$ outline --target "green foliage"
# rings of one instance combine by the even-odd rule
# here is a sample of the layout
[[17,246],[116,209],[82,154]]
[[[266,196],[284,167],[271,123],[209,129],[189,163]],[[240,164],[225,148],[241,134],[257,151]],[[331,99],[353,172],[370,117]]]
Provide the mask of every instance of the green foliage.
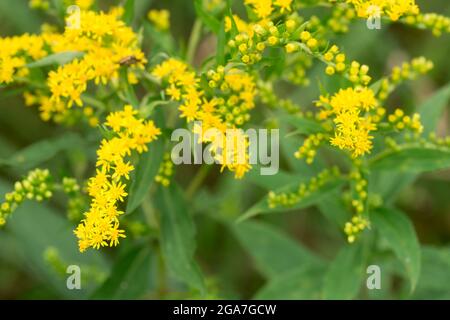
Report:
[[[106,78],[90,78],[80,96],[83,107],[66,95],[59,96],[64,106],[48,120],[44,111],[53,101],[48,79],[50,73],[94,54],[85,49],[59,48],[54,53],[47,42],[42,48],[48,55],[18,53],[24,59],[13,63],[11,81],[2,80],[12,62],[0,56],[0,199],[18,194],[23,198],[0,203],[0,299],[177,299],[217,298],[224,299],[450,299],[449,192],[450,145],[448,136],[450,88],[448,68],[448,33],[435,40],[425,30],[412,33],[409,28],[389,28],[387,16],[381,30],[368,30],[362,20],[342,15],[334,3],[317,7],[317,1],[292,1],[292,10],[281,11],[274,1],[269,23],[262,23],[253,7],[241,1],[174,0],[168,1],[120,0],[123,14],[119,19],[136,34],[136,49],[116,51],[110,66],[101,59],[94,66],[100,69],[116,66]],[[276,175],[262,176],[259,163],[238,180],[224,165],[177,165],[161,175],[169,177],[169,187],[155,181],[174,143],[169,140],[174,128],[194,129],[181,109],[194,105],[195,113],[204,113],[208,100],[220,116],[237,128],[280,129],[280,168]],[[126,235],[114,249],[109,239],[97,250],[80,253],[74,231],[80,220],[92,214],[88,200],[100,201],[89,192],[90,178],[103,167],[98,164],[99,144],[129,134],[105,124],[109,114],[122,109],[124,105],[132,105],[137,121],[153,121],[162,133],[148,145],[148,152],[127,155],[134,169],[124,181],[127,200],[114,202],[121,227]],[[329,114],[332,104],[327,102],[342,89],[369,87],[380,104],[357,110],[357,121],[384,114],[370,133],[373,149],[356,157],[350,149],[331,144],[345,121]],[[39,34],[44,22],[52,23],[56,35],[64,31],[67,1],[51,0],[49,9],[30,10],[26,1],[0,1],[1,35]],[[254,109],[247,108],[249,119],[241,126],[234,122],[245,108],[234,103],[249,92],[229,89],[235,82],[224,83],[224,74],[233,71],[250,76],[255,86]],[[47,190],[47,184],[14,193],[18,181],[23,181],[30,169],[46,168],[52,175],[51,198],[40,204],[30,191]],[[170,58],[182,61],[194,76],[175,83],[154,74],[155,67]],[[401,104],[401,121],[417,112],[424,131],[398,126],[387,120]],[[429,74],[415,71],[428,65],[401,64],[398,59],[419,51],[436,66]],[[82,290],[68,290],[66,285],[68,265],[81,266]],[[162,28],[146,17],[149,10],[169,10],[169,28]],[[367,266],[381,267],[381,290],[367,288]],[[422,12],[449,12],[449,3],[434,4],[417,0]],[[337,71],[337,53],[330,60],[324,56],[335,44],[344,55],[345,71]],[[311,148],[313,163],[298,155],[304,144]],[[96,1],[93,10],[108,12],[111,5],[108,1]],[[386,72],[393,63],[402,66],[395,79]],[[428,26],[435,33],[445,33],[444,23]],[[193,94],[197,90],[199,103],[190,105],[186,97]],[[371,83],[364,83],[365,64],[370,66]],[[320,181],[321,173],[335,167],[337,172]],[[317,43],[300,40],[305,30]],[[360,221],[367,221],[367,229],[357,233]],[[111,32],[98,42],[113,43]],[[59,181],[72,181],[69,193]],[[24,203],[15,210],[3,203]],[[7,223],[1,227],[4,211],[8,214]],[[407,24],[408,17],[401,17],[396,23]],[[288,29],[288,20],[294,21],[293,31]],[[180,98],[170,91],[180,88]],[[339,6],[352,9],[343,0]],[[73,69],[63,79],[69,82]],[[409,24],[422,30],[426,25]],[[139,59],[129,52],[142,53]],[[253,35],[243,33],[247,26]],[[321,138],[307,140],[318,133]],[[0,48],[6,57],[9,51]]]
[[279,230],[268,225],[261,223],[248,221],[231,225],[229,226],[236,236],[242,245],[254,259],[258,269],[268,278],[272,278],[302,266],[318,267],[322,265],[323,261],[314,255],[308,250],[285,235]]
[[137,299],[144,298],[146,293],[152,288],[152,282],[154,279],[152,276],[152,264],[154,257],[151,252],[151,248],[147,246],[139,245],[132,248],[123,254],[123,256],[118,258],[109,276],[93,294],[90,298],[95,299]]
[[157,206],[160,212],[161,226],[161,248],[164,258],[165,263],[176,278],[203,292],[205,289],[204,279],[197,264],[194,260],[195,246],[195,227],[184,200],[183,196],[178,188],[172,185],[170,188],[159,189],[157,195]]
[[138,208],[154,184],[154,179],[157,174],[163,159],[164,147],[164,143],[159,140],[152,145],[149,150],[140,156],[139,162],[134,175],[133,181],[130,187],[130,194],[127,205],[127,213],[131,213]]
[[355,245],[346,246],[340,250],[336,257],[329,266],[324,279],[323,299],[353,299],[356,297],[363,282],[365,273],[365,260],[367,253],[363,245],[364,243],[361,242]]
[[384,208],[375,212],[372,216],[374,226],[378,231],[381,237],[385,240],[387,244],[393,251],[403,265],[410,281],[411,287],[411,293],[415,289],[420,273],[421,252],[419,243],[413,226],[410,220],[404,214],[397,210]]

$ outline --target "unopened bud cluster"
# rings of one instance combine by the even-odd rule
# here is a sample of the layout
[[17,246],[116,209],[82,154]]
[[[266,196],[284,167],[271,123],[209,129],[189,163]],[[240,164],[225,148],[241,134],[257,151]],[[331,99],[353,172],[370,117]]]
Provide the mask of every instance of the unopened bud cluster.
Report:
[[174,165],[171,159],[171,157],[170,153],[166,153],[165,152],[163,161],[159,169],[159,171],[155,178],[155,181],[165,187],[167,187],[170,185],[170,181],[174,171],[173,169]]
[[421,14],[408,16],[404,20],[407,24],[416,26],[420,28],[426,28],[432,30],[433,35],[440,36],[444,33],[450,33],[450,18],[438,14],[432,13],[425,14]]
[[333,167],[331,170],[327,169],[318,174],[317,176],[312,178],[306,183],[301,183],[298,187],[296,191],[292,192],[286,192],[276,193],[272,191],[269,194],[268,202],[269,208],[284,207],[292,207],[306,198],[332,180],[340,176],[340,172],[337,167]]
[[52,197],[53,193],[53,186],[50,175],[48,170],[37,169],[30,172],[26,178],[21,181],[16,182],[14,186],[14,191],[10,192],[5,195],[5,201],[0,206],[0,226],[6,224],[6,219],[12,212],[16,210],[18,206],[26,200],[35,200],[39,202]]
[[349,64],[346,60],[346,56],[344,53],[340,53],[339,49],[335,44],[323,55],[323,59],[327,62],[328,65],[325,70],[326,74],[331,75],[337,73],[341,74],[345,74],[350,81],[355,84],[367,85],[371,81],[371,77],[368,74],[370,68],[366,65],[361,65],[358,61],[353,61]]
[[311,164],[312,164],[317,153],[317,150],[323,142],[327,141],[327,137],[325,134],[321,133],[316,133],[318,134],[312,134],[307,137],[304,142],[302,146],[295,152],[294,156],[298,159],[302,159],[302,158],[306,159],[306,163]]
[[378,94],[380,100],[385,100],[389,95],[398,85],[407,80],[414,80],[419,76],[428,73],[433,67],[433,63],[429,60],[423,57],[419,57],[414,59],[410,62],[404,62],[401,66],[397,66],[392,69],[392,73],[389,77],[382,80],[380,90]]

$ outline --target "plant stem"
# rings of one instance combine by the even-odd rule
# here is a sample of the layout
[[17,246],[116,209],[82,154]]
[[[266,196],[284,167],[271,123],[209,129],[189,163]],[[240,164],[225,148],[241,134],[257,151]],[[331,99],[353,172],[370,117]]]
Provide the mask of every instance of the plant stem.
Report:
[[189,185],[186,192],[186,196],[188,199],[192,197],[201,185],[202,183],[208,175],[209,172],[212,166],[208,165],[206,166],[202,166],[199,170],[194,178]]
[[192,64],[195,57],[196,50],[199,42],[200,40],[202,29],[202,25],[201,20],[197,19],[194,23],[189,40],[187,52],[186,59],[189,64]]

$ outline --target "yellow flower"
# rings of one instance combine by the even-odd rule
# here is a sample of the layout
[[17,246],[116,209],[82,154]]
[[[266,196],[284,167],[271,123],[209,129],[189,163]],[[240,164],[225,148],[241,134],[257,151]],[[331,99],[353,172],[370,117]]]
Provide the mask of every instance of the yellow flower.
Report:
[[88,193],[92,198],[90,210],[85,213],[85,217],[74,232],[78,239],[79,249],[82,253],[90,247],[98,249],[104,246],[116,246],[121,238],[125,238],[124,231],[119,229],[119,221],[118,216],[124,212],[117,211],[117,203],[123,202],[128,194],[125,189],[127,184],[122,179],[129,180],[129,175],[135,168],[125,157],[130,156],[132,151],[143,152],[148,150],[147,144],[156,139],[161,132],[152,121],[146,121],[136,118],[137,111],[127,104],[122,111],[113,112],[108,116],[105,124],[116,136],[110,139],[103,139],[97,154],[98,155],[97,164],[98,168],[95,176],[89,179],[88,186]]
[[270,16],[272,13],[274,9],[272,4],[272,0],[244,0],[244,3],[251,6],[253,10],[260,19],[262,20]]
[[170,27],[170,12],[167,10],[152,10],[150,11],[149,11],[147,16],[150,21],[154,24],[156,28],[162,31],[167,31]]
[[280,11],[282,14],[286,11],[290,12],[292,10],[291,6],[292,2],[292,0],[276,0],[274,3],[274,5],[280,7]]
[[134,170],[134,166],[129,163],[129,162],[126,163],[122,160],[120,160],[115,163],[114,172],[114,173],[112,176],[113,179],[119,179],[122,177],[127,178],[125,179],[129,180],[129,173]]
[[[327,117],[331,113],[334,117],[333,121],[336,126],[335,136],[330,139],[331,144],[341,149],[345,149],[351,151],[353,157],[358,157],[370,152],[372,148],[372,137],[369,132],[376,130],[376,126],[372,121],[370,117],[364,117],[364,113],[368,112],[379,105],[372,90],[365,87],[357,90],[353,88],[342,89],[329,100],[329,110],[327,112]],[[328,104],[328,99],[321,99],[326,104]]]
[[[174,100],[178,100],[180,91],[181,95],[179,110],[181,118],[186,118],[187,122],[198,121],[202,122],[201,129],[204,134],[209,129],[215,129],[225,134],[226,130],[242,126],[250,117],[249,111],[255,107],[256,85],[253,77],[244,71],[234,68],[227,70],[223,65],[214,70],[209,70],[206,75],[210,88],[216,88],[216,92],[212,94],[199,90],[198,85],[200,79],[194,72],[190,71],[187,65],[180,61],[171,58],[156,66],[151,73],[166,86],[166,93]],[[235,173],[235,178],[241,178],[250,169],[248,153],[246,152],[243,161],[238,162],[235,155],[217,153],[216,158],[222,166],[222,170],[226,168]],[[233,153],[233,149],[218,140],[206,139],[202,136],[200,140],[205,143],[210,142],[214,143],[213,149]],[[193,132],[198,132],[200,128],[196,123]]]
[[389,17],[393,21],[397,21],[401,16],[408,15],[416,15],[419,13],[419,9],[414,0],[347,0],[347,4],[348,3],[352,4],[355,8],[359,17],[365,18],[381,16],[382,15]]

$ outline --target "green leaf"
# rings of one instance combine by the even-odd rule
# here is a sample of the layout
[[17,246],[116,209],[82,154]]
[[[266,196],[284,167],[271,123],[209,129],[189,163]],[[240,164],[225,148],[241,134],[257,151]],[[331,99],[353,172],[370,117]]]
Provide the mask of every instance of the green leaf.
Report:
[[221,26],[221,22],[211,14],[204,10],[202,0],[194,0],[194,4],[196,12],[197,15],[206,26],[215,34],[219,34]]
[[125,97],[126,101],[136,109],[139,109],[139,104],[140,104],[135,92],[133,85],[128,82],[128,72],[127,68],[123,67],[122,67],[119,72],[120,76],[120,80],[123,87],[122,89]]
[[138,245],[129,250],[121,257],[120,256],[113,267],[110,275],[99,288],[91,297],[93,299],[136,299],[143,298],[146,293],[150,290],[152,282],[152,256],[150,247],[147,245]]
[[[17,267],[33,277],[40,283],[60,294],[62,298],[85,299],[95,288],[97,283],[81,281],[81,290],[68,290],[66,284],[67,278],[59,274],[49,265],[44,256],[45,251],[50,247],[55,248],[60,255],[61,260],[68,265],[77,265],[81,267],[83,281],[83,269],[86,273],[86,268],[94,268],[101,273],[108,273],[110,267],[101,252],[90,251],[83,253],[79,252],[76,239],[73,233],[73,227],[63,215],[42,203],[38,205],[28,200],[16,210],[7,221],[5,227],[0,230],[1,240],[6,240],[3,236],[7,233],[9,242],[9,250],[14,250]],[[0,179],[0,195],[10,191],[13,185]],[[8,251],[1,249],[0,256],[7,255]]]
[[247,221],[239,224],[234,223],[230,223],[229,226],[238,239],[241,244],[254,259],[258,268],[268,279],[305,265],[319,265],[323,262],[311,252],[300,244],[286,235],[276,228],[267,224],[253,221]]
[[340,228],[342,228],[352,214],[345,205],[342,199],[342,194],[338,190],[324,197],[318,202],[317,206],[323,215],[330,221]]
[[353,299],[358,295],[365,273],[364,271],[365,257],[363,245],[363,241],[360,241],[355,244],[346,244],[340,251],[332,263],[331,263],[325,275],[323,297],[325,299],[341,299]]
[[140,106],[139,115],[143,118],[149,118],[153,113],[156,107],[160,106],[163,107],[167,107],[172,104],[173,104],[173,101],[160,100],[156,100],[142,105]]
[[408,276],[411,284],[411,292],[413,292],[415,288],[419,278],[421,263],[421,255],[419,243],[413,225],[407,216],[401,212],[390,208],[383,208],[375,211],[371,216],[372,223],[374,227],[387,242],[387,243],[405,267]]
[[324,267],[318,267],[304,266],[292,270],[283,274],[281,274],[271,280],[261,289],[257,293],[254,298],[258,300],[262,299],[263,300],[269,299],[270,300],[278,299],[293,300],[313,300],[320,299],[320,290],[323,280]]
[[324,129],[320,123],[313,119],[310,119],[305,117],[294,115],[285,115],[280,118],[281,121],[284,121],[290,124],[294,127],[296,128],[296,133],[301,134],[305,134],[307,135],[322,132],[324,132]]
[[232,9],[232,0],[227,0],[226,3],[226,9],[225,11],[231,21],[231,32],[232,36],[235,36],[240,33],[239,32],[236,22],[233,16]]
[[[393,172],[385,173],[387,172],[377,172],[372,179],[372,191],[381,194],[386,203],[391,203],[404,188],[415,180],[416,175],[411,173]],[[427,133],[434,131],[438,123],[440,116],[447,105],[450,95],[450,84],[448,84],[433,95],[417,108],[416,110],[421,116],[421,121],[424,126],[424,132]]]
[[124,9],[123,20],[127,25],[131,25],[132,21],[133,22],[135,11],[135,0],[126,0],[125,4],[124,5]]
[[28,1],[0,1],[0,21],[2,21],[2,31],[5,32],[8,28],[9,25],[17,34],[26,32],[30,33],[40,29],[41,24],[43,22],[37,10],[30,10],[28,3]]
[[168,188],[163,187],[159,188],[156,198],[157,207],[160,211],[161,231],[160,243],[165,262],[171,272],[178,280],[182,281],[191,287],[200,290],[203,294],[205,290],[204,279],[197,264],[194,259],[195,247],[196,247],[195,238],[195,227],[192,218],[189,213],[181,192],[173,183]]
[[407,148],[403,148],[399,150],[390,150],[382,153],[371,159],[370,166],[372,170],[394,170],[397,172],[414,172],[418,173],[449,168],[450,166],[450,149],[443,149],[420,147],[409,147]]
[[383,79],[381,79],[375,82],[371,85],[370,84],[370,89],[374,92],[375,96],[380,91],[382,83],[383,83]]
[[62,151],[69,150],[82,145],[83,143],[79,136],[72,133],[69,133],[57,138],[39,141],[19,151],[7,159],[0,159],[0,166],[5,165],[15,167],[19,167],[26,170],[36,167],[44,162],[53,158]]
[[259,173],[261,168],[259,165],[255,165],[244,177],[245,181],[249,181],[249,182],[267,190],[270,190],[284,187],[284,186],[293,184],[303,182],[308,179],[302,175],[288,172],[280,170],[274,175],[263,176]]
[[151,53],[150,51],[149,56],[154,57],[162,52],[164,52],[170,55],[175,52],[175,43],[171,33],[159,30],[153,26],[150,22],[144,21],[143,28],[144,26],[145,39],[152,44]]
[[63,65],[70,62],[75,59],[77,58],[81,58],[84,54],[83,52],[75,51],[65,51],[67,52],[62,52],[50,55],[43,58],[37,61],[30,63],[25,66],[28,68],[36,68],[48,66],[53,65]]
[[220,26],[220,30],[218,34],[217,51],[216,56],[216,60],[218,65],[225,65],[225,52],[226,44],[227,40],[225,30],[225,19],[223,19]]
[[449,288],[450,278],[450,247],[439,248],[427,246],[422,247],[422,253],[421,274],[414,294],[411,298],[416,299],[446,299],[446,300],[450,299],[450,292]]
[[139,162],[136,168],[129,193],[126,212],[131,213],[139,207],[147,194],[154,183],[154,179],[158,172],[163,159],[164,151],[164,144],[163,139],[159,139],[149,144],[148,151],[140,155]]
[[[340,188],[343,184],[344,180],[340,178],[335,178],[326,182],[308,195],[302,198],[300,201],[293,205],[288,207],[278,206],[274,208],[270,208],[268,201],[269,198],[267,194],[264,198],[249,209],[242,215],[239,217],[238,222],[246,220],[260,214],[268,214],[282,212],[299,209],[305,208],[316,204],[325,196],[334,191]],[[294,185],[288,186],[275,191],[275,193],[288,192],[292,191],[297,189],[299,184],[297,183]]]
[[450,99],[450,84],[447,84],[432,96],[419,106],[418,111],[421,117],[421,121],[424,127],[424,133],[425,135],[435,130],[436,127],[446,106],[447,106]]

